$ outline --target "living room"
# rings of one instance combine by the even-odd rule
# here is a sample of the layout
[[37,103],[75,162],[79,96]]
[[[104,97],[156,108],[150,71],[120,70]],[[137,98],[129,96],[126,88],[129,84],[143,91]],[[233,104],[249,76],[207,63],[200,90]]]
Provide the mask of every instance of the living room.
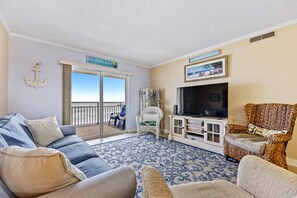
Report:
[[[103,82],[104,72],[125,79],[125,105],[127,112],[125,130],[106,138],[103,125],[99,126],[98,139],[85,142],[92,143],[92,148],[103,161],[101,165],[106,163],[110,167],[103,170],[129,167],[136,172],[136,178],[130,171],[125,170],[114,173],[131,179],[130,188],[124,185],[112,175],[110,185],[118,185],[118,191],[123,191],[127,188],[129,193],[117,196],[127,197],[136,190],[136,197],[141,196],[145,188],[140,184],[141,176],[145,176],[145,169],[141,172],[144,165],[151,165],[159,170],[169,186],[192,182],[222,179],[235,184],[239,182],[238,170],[241,165],[234,159],[225,160],[224,153],[204,153],[204,149],[188,146],[185,151],[195,151],[209,160],[199,162],[199,168],[203,167],[203,175],[198,175],[198,168],[193,172],[185,169],[191,162],[186,160],[182,162],[167,159],[166,154],[174,160],[176,156],[170,154],[173,142],[176,148],[185,149],[183,143],[166,139],[171,132],[173,108],[177,103],[177,88],[196,87],[228,83],[228,116],[223,116],[229,126],[233,124],[247,126],[248,122],[244,108],[246,104],[296,104],[297,93],[293,85],[297,83],[296,73],[297,51],[297,3],[292,1],[254,1],[249,3],[242,1],[215,2],[201,1],[145,2],[139,3],[135,1],[127,2],[105,1],[101,2],[65,1],[38,2],[34,1],[10,1],[0,0],[0,92],[0,116],[4,118],[6,114],[19,113],[29,120],[44,118],[48,116],[56,116],[58,125],[73,124],[65,118],[70,117],[69,108],[71,101],[71,83],[67,85],[65,74],[69,65],[73,70],[87,73],[98,72]],[[160,107],[162,114],[160,138],[152,134],[136,136],[137,124],[134,119],[141,113],[139,91],[145,88],[160,90]],[[186,68],[195,64],[217,59],[226,57],[224,64],[225,75],[221,77],[195,80],[186,80]],[[283,155],[289,172],[297,174],[297,131],[296,127],[291,131],[292,137],[284,145]],[[89,56],[118,63],[116,68],[110,68],[100,65],[92,64],[85,59]],[[99,189],[110,189],[109,184],[93,182],[103,186],[97,189],[92,189],[85,197],[105,197],[97,193]],[[39,78],[44,83],[44,87],[31,87],[26,83],[25,76],[32,82]],[[219,170],[202,163],[211,163],[212,158],[218,159],[217,163],[225,164]],[[155,152],[149,159],[141,153],[145,151],[142,145]],[[190,62],[191,59],[211,54],[213,52],[218,54]],[[273,194],[252,195],[256,197],[277,197],[277,193]],[[66,130],[64,136],[75,135],[72,128]],[[162,193],[168,191],[169,187],[160,183]],[[96,144],[101,141],[105,142],[108,138],[114,140],[108,144]],[[65,190],[63,194],[54,194],[51,196],[69,196]],[[103,99],[104,90],[99,90],[99,98]],[[173,189],[173,196],[178,198],[178,192]],[[97,120],[101,116],[104,112],[97,112]],[[84,191],[74,191],[82,197]],[[97,176],[110,178],[97,172]],[[75,139],[76,143],[82,145],[81,140]],[[163,155],[157,156],[157,148]],[[126,145],[130,149],[120,150]],[[155,144],[145,145],[148,141]],[[5,180],[1,170],[1,179]],[[20,198],[24,195],[16,193]],[[93,153],[88,153],[94,159]],[[296,178],[293,182],[296,188]],[[133,183],[135,177],[138,183]]]

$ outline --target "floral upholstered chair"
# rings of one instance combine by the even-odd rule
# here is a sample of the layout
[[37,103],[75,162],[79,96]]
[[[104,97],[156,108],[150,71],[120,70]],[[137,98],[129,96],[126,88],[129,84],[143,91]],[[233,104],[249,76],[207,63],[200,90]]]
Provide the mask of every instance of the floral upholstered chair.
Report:
[[156,138],[159,139],[160,127],[160,121],[161,121],[163,117],[163,113],[161,109],[157,107],[149,107],[145,109],[144,109],[139,116],[136,116],[137,131],[137,135],[138,137],[141,132],[152,132],[156,134]]
[[243,126],[232,124],[228,124],[226,127],[226,133],[224,143],[224,153],[227,158],[230,157],[240,160],[246,155],[255,155],[275,164],[287,169],[286,156],[285,150],[289,140],[291,140],[295,123],[297,112],[297,104],[293,105],[287,104],[278,104],[272,103],[270,104],[245,104],[244,110],[248,124],[247,126]]

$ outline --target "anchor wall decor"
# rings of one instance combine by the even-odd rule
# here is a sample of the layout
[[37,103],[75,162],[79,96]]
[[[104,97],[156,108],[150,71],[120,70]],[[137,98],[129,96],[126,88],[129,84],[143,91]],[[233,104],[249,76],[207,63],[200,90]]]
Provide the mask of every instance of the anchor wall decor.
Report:
[[35,80],[33,81],[29,80],[29,77],[25,76],[25,79],[24,79],[27,85],[33,87],[37,89],[37,88],[41,88],[46,86],[48,82],[48,80],[46,79],[42,80],[44,81],[39,81],[39,72],[41,72],[40,67],[41,67],[43,63],[41,62],[39,62],[35,64],[32,70],[35,71]]

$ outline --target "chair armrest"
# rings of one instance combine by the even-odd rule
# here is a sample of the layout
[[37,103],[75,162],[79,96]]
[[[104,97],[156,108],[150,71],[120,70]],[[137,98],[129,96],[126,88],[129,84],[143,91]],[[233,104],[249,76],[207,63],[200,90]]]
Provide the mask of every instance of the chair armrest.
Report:
[[297,195],[297,175],[285,169],[275,165],[267,161],[255,156],[248,155],[242,158],[239,165],[237,179],[237,183],[236,185],[249,193],[255,197],[293,197]]
[[40,198],[54,198],[58,197],[69,198],[79,198],[83,197],[96,198],[106,198],[131,198],[135,196],[136,188],[137,183],[135,173],[131,168],[127,167],[121,167],[101,174],[87,179],[74,184],[56,191],[49,193],[39,197]]
[[283,142],[287,142],[291,140],[292,139],[292,135],[288,134],[273,134],[272,136],[271,134],[268,138],[268,142],[270,143]]
[[163,178],[162,174],[156,169],[154,167],[150,166],[144,166],[141,171],[142,182],[143,190],[143,197],[146,198],[174,198],[174,197],[167,184]]
[[76,133],[76,128],[72,125],[62,125],[64,126],[60,126],[60,129],[64,136],[75,135]]
[[247,129],[247,126],[238,125],[234,124],[227,124],[226,127],[226,134],[231,134],[242,133],[246,133]]
[[136,122],[139,123],[142,119],[142,117],[138,115],[137,117],[136,115]]

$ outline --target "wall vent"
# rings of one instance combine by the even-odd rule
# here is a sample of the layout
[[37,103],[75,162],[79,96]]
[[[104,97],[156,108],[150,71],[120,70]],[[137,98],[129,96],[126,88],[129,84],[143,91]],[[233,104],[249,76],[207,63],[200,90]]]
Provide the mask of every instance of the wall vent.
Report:
[[271,32],[261,35],[251,38],[250,39],[250,43],[257,42],[258,41],[272,37],[276,36],[275,35],[275,31]]

